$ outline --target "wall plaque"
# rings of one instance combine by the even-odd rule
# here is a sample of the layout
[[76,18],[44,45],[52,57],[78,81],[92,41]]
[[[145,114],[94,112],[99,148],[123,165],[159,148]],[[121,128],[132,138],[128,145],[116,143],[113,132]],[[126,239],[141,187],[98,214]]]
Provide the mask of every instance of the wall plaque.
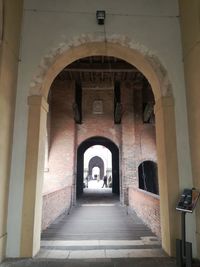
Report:
[[93,114],[103,114],[103,101],[101,100],[95,100],[93,103]]

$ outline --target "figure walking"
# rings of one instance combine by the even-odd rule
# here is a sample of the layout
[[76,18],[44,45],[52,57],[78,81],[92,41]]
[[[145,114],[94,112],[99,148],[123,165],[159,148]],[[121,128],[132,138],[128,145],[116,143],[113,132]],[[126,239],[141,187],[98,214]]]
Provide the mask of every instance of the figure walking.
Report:
[[104,181],[102,188],[104,187],[104,184],[107,189],[107,176],[105,175],[103,179],[103,183]]
[[108,187],[112,187],[112,178],[113,177],[109,176],[108,181]]

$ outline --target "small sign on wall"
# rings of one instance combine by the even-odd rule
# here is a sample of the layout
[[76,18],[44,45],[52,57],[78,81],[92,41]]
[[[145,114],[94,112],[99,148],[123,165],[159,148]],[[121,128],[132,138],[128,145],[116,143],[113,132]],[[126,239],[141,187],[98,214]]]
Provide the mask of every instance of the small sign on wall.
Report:
[[93,114],[103,114],[103,101],[101,100],[95,100],[93,103]]

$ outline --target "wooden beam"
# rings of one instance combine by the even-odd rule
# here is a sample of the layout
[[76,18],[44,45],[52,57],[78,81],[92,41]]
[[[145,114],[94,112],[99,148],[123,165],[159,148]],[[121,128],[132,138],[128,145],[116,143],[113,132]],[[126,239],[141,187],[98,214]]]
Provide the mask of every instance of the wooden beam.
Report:
[[86,63],[73,63],[75,64],[71,64],[71,66],[64,68],[64,71],[69,72],[69,71],[74,72],[93,72],[91,73],[98,72],[131,72],[136,73],[134,72],[139,72],[136,68],[128,64],[118,63],[111,64],[103,63],[104,64],[94,63],[90,64]]

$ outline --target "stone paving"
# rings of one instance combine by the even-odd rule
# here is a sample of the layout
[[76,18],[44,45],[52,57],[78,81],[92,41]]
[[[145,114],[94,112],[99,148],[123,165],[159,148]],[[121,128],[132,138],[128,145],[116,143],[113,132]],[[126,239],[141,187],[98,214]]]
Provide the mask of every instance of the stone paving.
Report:
[[101,189],[101,184],[96,182],[97,187],[94,189],[95,181],[93,181],[88,188],[84,189],[84,195],[78,202],[76,207],[71,210],[70,214],[64,214],[60,217],[42,233],[41,249],[36,257],[42,259],[60,259],[73,260],[77,259],[104,260],[124,258],[138,258],[142,257],[149,258],[155,257],[160,258],[167,256],[162,249],[160,242],[156,236],[151,231],[137,216],[134,212],[129,214],[127,209],[120,205],[118,197],[112,194],[110,188]]
[[160,242],[157,238],[143,222],[139,219],[135,213],[128,214],[128,210],[120,205],[117,197],[113,197],[110,189],[87,188],[83,197],[71,211],[70,214],[65,214],[61,216],[42,234],[41,249],[37,256],[33,259],[18,259],[14,260],[8,259],[0,265],[2,267],[79,267],[96,267],[100,266],[109,267],[117,267],[121,266],[126,267],[132,266],[143,267],[155,267],[155,265],[165,267],[176,267],[175,260],[168,257],[161,248]]
[[122,258],[120,259],[117,258],[113,259],[90,259],[72,260],[66,259],[68,260],[58,259],[30,259],[12,260],[5,262],[2,264],[0,264],[1,267],[101,267],[155,267],[157,266],[162,267],[176,267],[175,260],[174,260],[170,258]]

